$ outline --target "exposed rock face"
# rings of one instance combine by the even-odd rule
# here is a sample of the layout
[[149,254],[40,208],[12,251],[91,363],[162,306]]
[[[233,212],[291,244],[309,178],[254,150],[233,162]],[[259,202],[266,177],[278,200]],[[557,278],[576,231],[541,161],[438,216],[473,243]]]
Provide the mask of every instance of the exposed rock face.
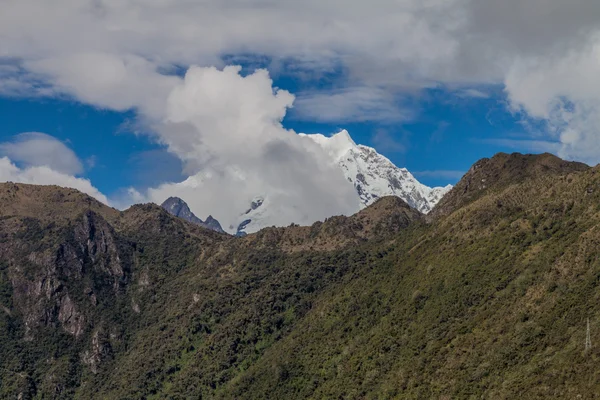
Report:
[[97,271],[102,273],[112,280],[114,290],[118,292],[120,285],[125,285],[128,281],[128,275],[129,271],[124,270],[116,243],[114,230],[110,226],[103,218],[92,212],[88,212],[83,215],[83,220],[81,224],[75,228],[74,235],[75,243],[79,244],[79,251],[82,258],[92,264]]
[[180,198],[176,197],[170,197],[162,203],[161,207],[163,207],[166,211],[175,216],[203,227],[209,229],[222,233],[225,233],[219,222],[210,215],[208,217],[204,222],[192,212],[186,202]]
[[194,215],[185,201],[180,198],[176,197],[170,197],[163,202],[161,206],[171,214],[177,217],[187,220],[187,221],[201,225],[204,224],[202,220]]
[[[55,187],[0,183],[0,300],[0,346],[2,368],[15,368],[18,380],[15,391],[5,393],[23,393],[23,398],[32,398],[31,393],[53,393],[54,398],[71,398],[65,392],[66,374],[77,373],[82,366],[95,374],[113,358],[113,353],[124,341],[123,334],[144,311],[148,300],[152,301],[155,282],[186,266],[187,260],[195,260],[200,256],[203,246],[228,237],[173,217],[160,207],[153,205],[136,206],[122,213],[98,203],[76,191]],[[31,369],[29,354],[45,354],[36,361],[41,372],[35,387],[28,392],[34,379],[27,375]],[[4,398],[3,386],[8,386],[3,375],[0,384],[0,397]],[[7,355],[15,359],[16,365],[10,365]],[[210,218],[209,222],[218,226],[218,222]],[[25,345],[28,350],[17,350]]]
[[82,353],[81,358],[83,363],[89,366],[90,370],[95,374],[98,373],[98,369],[102,361],[111,356],[112,354],[112,348],[108,336],[101,327],[92,334],[90,347]]
[[591,169],[547,156],[500,155],[476,164],[448,203],[450,214],[425,224],[426,217],[395,196],[382,198],[351,217],[333,217],[306,227],[267,228],[243,238],[220,234],[173,216],[155,204],[138,205],[124,212],[99,207],[70,191],[22,185],[0,185],[0,398],[220,398],[224,399],[358,397],[387,398],[462,398],[466,395],[487,398],[589,398],[600,392],[594,348],[584,350],[585,321],[596,327],[599,321],[600,167]]
[[68,294],[66,294],[59,299],[58,320],[62,325],[64,329],[72,335],[76,337],[80,336],[84,330],[85,318],[77,309],[75,304],[70,298]]
[[[128,284],[130,272],[129,266],[123,264],[122,259],[130,261],[132,248],[123,249],[123,255],[120,254],[114,231],[101,216],[92,211],[86,211],[73,226],[60,229],[63,240],[54,248],[41,249],[34,243],[16,239],[9,259],[13,265],[9,270],[13,285],[16,305],[25,317],[26,335],[32,340],[32,330],[41,326],[60,326],[71,335],[78,337],[84,333],[88,319],[81,309],[90,304],[96,307],[98,291],[105,297],[111,291],[115,297]],[[45,231],[53,228],[42,228],[40,224],[26,218],[21,229],[28,234],[39,234],[42,242]],[[75,298],[88,299],[84,305],[72,300]],[[26,272],[30,269],[34,274]]]
[[208,228],[217,232],[224,233],[225,233],[220,224],[219,221],[212,217],[210,214],[204,222],[204,226]]

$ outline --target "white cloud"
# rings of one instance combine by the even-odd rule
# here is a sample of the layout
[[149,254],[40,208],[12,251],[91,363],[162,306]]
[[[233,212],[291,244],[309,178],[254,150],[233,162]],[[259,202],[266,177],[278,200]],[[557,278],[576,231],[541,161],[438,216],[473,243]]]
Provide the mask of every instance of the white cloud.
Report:
[[42,96],[52,96],[54,93],[45,82],[34,74],[22,68],[18,64],[18,60],[12,59],[3,60],[0,54],[0,95],[8,97],[28,97],[30,98]]
[[69,94],[81,101],[103,107],[121,111],[136,108],[145,115],[151,117],[161,117],[165,109],[165,100],[167,95],[178,82],[179,78],[172,76],[166,76],[157,72],[157,65],[152,63],[141,57],[128,54],[120,56],[108,53],[96,52],[84,52],[58,57],[52,57],[25,62],[24,67],[40,79],[46,78],[47,81],[52,82],[54,92]]
[[240,76],[240,67],[227,67],[223,69],[192,67],[186,73],[185,80],[175,87],[168,97],[167,104],[166,118],[162,125],[156,128],[162,142],[187,164],[187,168],[196,170],[210,162],[212,166],[221,159],[228,163],[232,160],[252,160],[262,156],[265,146],[274,140],[288,140],[293,137],[293,133],[282,129],[281,122],[295,97],[285,90],[272,90],[272,82],[266,70],[259,70],[246,77]]
[[52,136],[38,132],[27,132],[14,136],[12,141],[0,143],[0,182],[13,182],[44,185],[55,185],[77,189],[89,195],[106,204],[110,204],[109,199],[91,184],[90,180],[74,176],[83,173],[83,164],[74,152],[62,142]]
[[12,141],[0,143],[0,156],[4,156],[9,158],[13,161],[24,165],[28,167],[33,166],[45,166],[57,172],[70,175],[76,175],[83,172],[83,165],[75,153],[62,142],[51,136],[43,133],[35,132],[26,132],[15,136]]
[[516,110],[524,111],[528,116],[545,121],[550,138],[560,143],[557,153],[563,158],[574,158],[591,163],[597,163],[600,159],[600,83],[597,78],[600,71],[600,33],[589,38],[585,46],[558,56],[530,57],[514,65],[507,76],[506,87],[511,103]]
[[88,179],[79,178],[56,171],[46,166],[32,166],[24,168],[19,168],[6,157],[0,157],[0,182],[11,182],[32,184],[45,185],[56,185],[64,187],[74,188],[95,198],[105,204],[109,204],[108,198],[95,188]]
[[[260,70],[245,77],[240,76],[237,66],[223,69],[192,67],[181,84],[174,88],[168,99],[167,117],[156,129],[159,139],[185,163],[192,176],[181,183],[168,183],[147,191],[144,197],[159,204],[170,196],[179,196],[186,200],[194,212],[203,218],[212,213],[225,227],[237,226],[240,213],[244,212],[256,196],[265,196],[273,208],[265,223],[275,225],[284,225],[294,222],[307,224],[335,214],[348,214],[358,211],[359,203],[353,188],[318,145],[282,127],[281,122],[294,98],[289,92],[272,89],[272,82],[267,72]],[[133,193],[138,200],[140,193]]]
[[295,104],[293,115],[296,119],[323,122],[358,122],[375,121],[388,123],[405,121],[414,117],[412,112],[399,106],[398,101],[390,92],[379,88],[367,87],[354,87],[325,92],[313,92],[300,94]]
[[486,99],[490,97],[490,95],[478,89],[470,88],[468,88],[458,92],[458,96],[462,97],[480,99]]

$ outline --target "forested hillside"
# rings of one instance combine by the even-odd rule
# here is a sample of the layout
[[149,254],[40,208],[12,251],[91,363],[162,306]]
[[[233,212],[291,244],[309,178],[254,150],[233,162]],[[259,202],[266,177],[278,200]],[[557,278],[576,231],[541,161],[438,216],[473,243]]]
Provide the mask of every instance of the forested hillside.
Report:
[[[172,216],[156,205],[138,205],[120,213],[74,190],[17,184],[0,184],[0,398],[155,399],[261,399],[508,398],[594,398],[600,391],[600,246],[600,170],[547,155],[502,154],[478,162],[426,218],[394,197],[384,198],[352,217],[334,217],[310,227],[268,228],[242,238],[216,233]],[[589,318],[592,349],[584,348]]]

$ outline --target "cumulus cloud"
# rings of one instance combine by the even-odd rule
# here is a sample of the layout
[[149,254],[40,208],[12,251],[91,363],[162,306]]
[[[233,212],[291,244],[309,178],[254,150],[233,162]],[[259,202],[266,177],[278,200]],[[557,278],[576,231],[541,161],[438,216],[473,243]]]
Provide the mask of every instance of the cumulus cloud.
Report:
[[12,163],[10,159],[6,157],[0,157],[0,182],[11,182],[44,185],[56,185],[64,187],[74,188],[95,198],[105,204],[109,204],[107,197],[94,187],[89,180],[62,173],[54,170],[46,166],[32,166],[21,168]]
[[600,162],[600,83],[597,79],[600,68],[600,33],[589,38],[583,47],[558,56],[554,55],[543,57],[529,57],[514,65],[507,75],[506,86],[510,101],[515,110],[522,111],[531,117],[545,122],[550,138],[559,142],[558,155],[567,158],[575,158],[592,163]]
[[0,143],[0,156],[4,156],[9,158],[13,161],[22,164],[27,167],[35,166],[40,167],[45,166],[57,172],[70,175],[76,175],[83,172],[83,165],[75,153],[62,142],[52,136],[38,132],[26,132],[18,135],[8,142]]
[[84,102],[111,109],[121,111],[132,109],[137,109],[145,115],[153,117],[161,117],[165,107],[164,102],[168,93],[180,80],[174,76],[167,76],[158,72],[156,65],[139,56],[128,54],[118,56],[113,54],[101,52],[83,52],[59,57],[51,57],[24,62],[23,66],[40,79],[45,79],[52,83],[52,91],[57,94],[68,94]]
[[230,66],[223,69],[194,67],[187,71],[184,81],[174,88],[167,99],[167,115],[163,123],[156,129],[162,141],[187,164],[187,168],[198,169],[209,162],[214,166],[222,160],[251,160],[263,156],[262,152],[266,144],[278,139],[284,140],[292,137],[292,133],[282,129],[281,121],[294,100],[294,96],[283,90],[273,90],[271,80],[266,70],[258,70],[245,78],[240,75],[240,67]]
[[[336,214],[348,214],[358,211],[359,203],[353,188],[318,145],[283,127],[281,122],[295,97],[286,91],[274,89],[268,73],[263,69],[245,77],[240,74],[240,67],[227,67],[223,69],[191,67],[183,80],[168,96],[167,116],[155,129],[161,141],[184,162],[191,176],[181,183],[167,183],[145,191],[143,198],[160,203],[170,196],[183,197],[195,212],[204,217],[212,213],[226,228],[232,226],[234,230],[241,221],[240,216],[257,196],[263,196],[272,205],[269,216],[263,222],[268,225],[285,225],[292,222],[309,223]],[[140,201],[140,192],[130,192],[132,196]]]
[[26,132],[13,137],[11,141],[0,143],[0,182],[8,181],[21,183],[45,185],[55,185],[77,189],[89,195],[106,204],[110,204],[109,199],[91,184],[90,180],[75,176],[82,173],[84,169],[82,163],[75,153],[61,141],[49,135],[38,132]]

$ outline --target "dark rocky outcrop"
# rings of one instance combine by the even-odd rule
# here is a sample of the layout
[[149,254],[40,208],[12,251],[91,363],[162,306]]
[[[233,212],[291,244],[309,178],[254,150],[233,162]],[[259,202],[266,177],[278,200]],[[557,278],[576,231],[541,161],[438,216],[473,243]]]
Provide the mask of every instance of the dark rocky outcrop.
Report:
[[14,302],[17,309],[25,318],[26,337],[32,339],[36,328],[41,327],[60,326],[71,335],[78,337],[86,332],[93,309],[98,303],[99,298],[110,304],[112,298],[123,292],[130,280],[132,259],[134,249],[129,243],[122,241],[103,217],[93,211],[89,210],[71,224],[59,228],[51,226],[43,227],[40,222],[29,218],[24,219],[20,228],[30,235],[37,235],[39,239],[31,242],[17,232],[6,255],[9,266],[8,273],[14,288]]
[[209,229],[222,233],[225,233],[219,222],[210,215],[204,222],[192,212],[186,202],[180,198],[176,197],[170,197],[162,203],[161,207],[163,207],[166,211],[175,216],[203,227]]

